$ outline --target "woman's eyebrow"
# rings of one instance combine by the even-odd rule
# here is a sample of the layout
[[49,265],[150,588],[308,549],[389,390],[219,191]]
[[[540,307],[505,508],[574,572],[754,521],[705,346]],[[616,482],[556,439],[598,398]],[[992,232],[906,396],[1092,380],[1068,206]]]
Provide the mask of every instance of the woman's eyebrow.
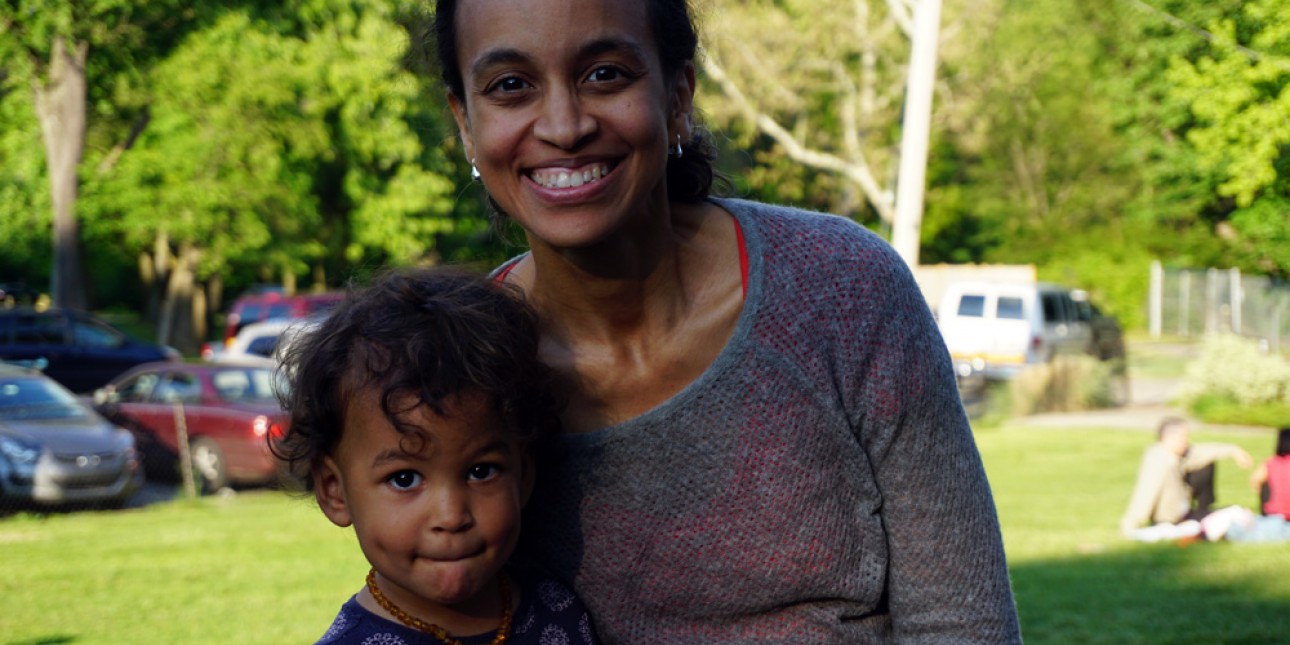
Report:
[[496,65],[525,63],[529,61],[530,57],[515,49],[503,48],[499,48],[486,52],[475,60],[471,67],[472,74],[476,75],[481,74],[488,68]]
[[640,60],[645,60],[644,50],[636,43],[628,40],[615,38],[605,38],[589,42],[580,48],[580,55],[585,58],[613,52],[624,52]]
[[[645,51],[636,43],[628,40],[616,38],[605,38],[589,42],[580,47],[578,53],[580,58],[589,58],[608,53],[621,52],[640,60],[645,60]],[[471,72],[475,75],[481,74],[490,67],[498,65],[505,65],[524,64],[530,62],[533,58],[519,50],[510,48],[497,48],[486,52],[477,58],[471,66]]]

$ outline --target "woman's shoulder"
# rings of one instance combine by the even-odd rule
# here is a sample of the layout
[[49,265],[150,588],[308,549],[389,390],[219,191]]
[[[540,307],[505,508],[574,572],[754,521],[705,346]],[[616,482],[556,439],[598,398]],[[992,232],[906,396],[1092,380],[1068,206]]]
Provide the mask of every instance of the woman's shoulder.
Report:
[[837,255],[857,258],[866,257],[885,262],[899,259],[889,244],[877,234],[846,217],[789,206],[761,203],[747,199],[714,199],[714,203],[732,214],[737,220],[752,244],[762,246],[767,253],[805,253],[815,257]]
[[734,216],[743,230],[750,255],[765,258],[765,271],[771,274],[787,273],[799,280],[806,274],[818,276],[822,280],[831,280],[842,274],[849,276],[849,284],[858,286],[867,283],[877,286],[913,283],[913,277],[908,267],[885,239],[848,218],[799,208],[737,199],[722,199],[713,201]]

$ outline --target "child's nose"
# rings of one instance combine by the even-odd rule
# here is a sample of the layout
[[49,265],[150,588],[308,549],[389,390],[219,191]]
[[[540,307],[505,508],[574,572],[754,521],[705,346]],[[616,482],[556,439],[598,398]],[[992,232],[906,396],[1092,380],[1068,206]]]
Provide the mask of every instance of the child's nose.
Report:
[[455,489],[442,490],[432,498],[431,506],[432,529],[438,531],[455,532],[467,529],[473,525],[473,517],[470,511],[469,496],[463,491]]

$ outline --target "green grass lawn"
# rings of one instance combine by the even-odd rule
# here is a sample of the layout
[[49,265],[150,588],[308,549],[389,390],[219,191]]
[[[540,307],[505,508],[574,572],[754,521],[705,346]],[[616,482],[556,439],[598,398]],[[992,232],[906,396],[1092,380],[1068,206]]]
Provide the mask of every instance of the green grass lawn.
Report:
[[[232,497],[161,503],[140,510],[14,516],[0,520],[0,644],[182,643],[306,643],[322,634],[342,602],[360,587],[367,568],[350,532],[332,527],[310,501],[264,490]],[[1024,632],[1028,643],[1283,643],[1290,634],[1290,545],[1235,544],[1145,545],[1123,542],[1116,529],[1143,447],[1153,438],[1150,432],[1107,430],[1047,430],[1008,427],[980,432],[978,439],[996,494]],[[1242,471],[1225,462],[1219,469],[1218,495],[1220,504],[1255,504]],[[1272,449],[1272,433],[1196,434],[1195,439],[1238,442],[1260,459]]]

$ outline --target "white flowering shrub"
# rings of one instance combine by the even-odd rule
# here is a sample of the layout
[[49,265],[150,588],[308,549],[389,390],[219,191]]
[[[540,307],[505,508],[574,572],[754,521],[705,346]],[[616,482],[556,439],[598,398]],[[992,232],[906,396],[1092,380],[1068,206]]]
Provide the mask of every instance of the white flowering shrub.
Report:
[[1270,404],[1290,405],[1290,362],[1279,356],[1266,354],[1257,341],[1230,335],[1212,335],[1203,341],[1199,357],[1187,365],[1184,383],[1180,395],[1184,404],[1191,405],[1203,398],[1222,398],[1244,406]]

